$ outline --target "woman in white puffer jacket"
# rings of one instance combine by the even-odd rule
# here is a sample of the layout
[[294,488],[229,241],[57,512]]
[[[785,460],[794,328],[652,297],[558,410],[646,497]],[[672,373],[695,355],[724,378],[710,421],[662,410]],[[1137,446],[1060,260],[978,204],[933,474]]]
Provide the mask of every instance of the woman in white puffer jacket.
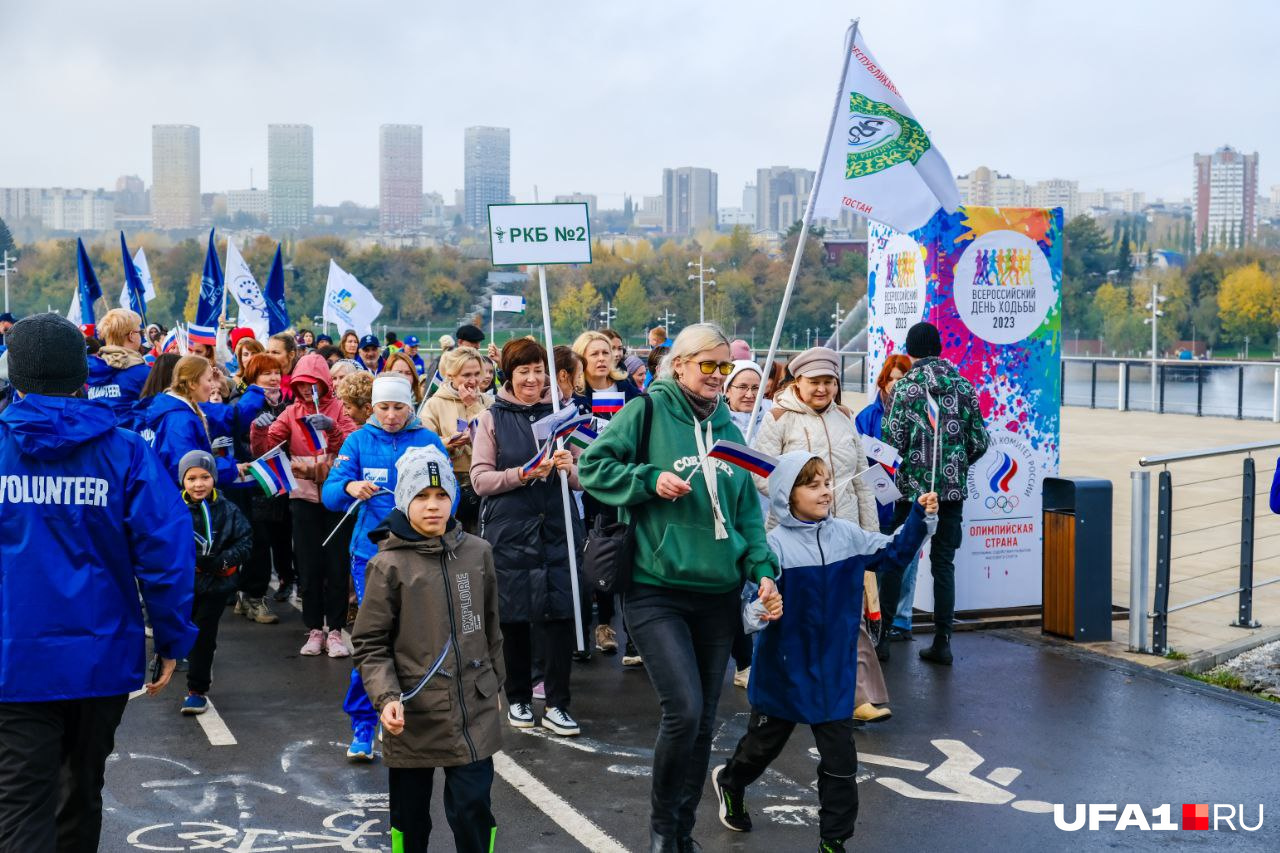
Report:
[[[797,450],[807,451],[824,458],[833,474],[835,493],[834,516],[858,522],[866,531],[879,532],[879,521],[873,489],[865,478],[854,476],[866,467],[866,454],[851,411],[835,402],[839,379],[838,357],[832,349],[818,347],[803,351],[787,365],[795,381],[774,396],[772,409],[764,416],[757,435],[752,442],[752,447],[774,456]],[[767,478],[754,477],[761,494],[768,494]],[[771,512],[766,524],[770,530],[777,524]]]

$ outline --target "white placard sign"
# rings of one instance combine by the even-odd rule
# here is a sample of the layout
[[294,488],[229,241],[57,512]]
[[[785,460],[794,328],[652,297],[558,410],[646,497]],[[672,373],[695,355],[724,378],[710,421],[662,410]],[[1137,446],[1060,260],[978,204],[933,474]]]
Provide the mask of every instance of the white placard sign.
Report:
[[592,262],[588,212],[586,203],[547,203],[543,204],[490,204],[488,208],[492,263],[496,266],[516,265],[580,264]]

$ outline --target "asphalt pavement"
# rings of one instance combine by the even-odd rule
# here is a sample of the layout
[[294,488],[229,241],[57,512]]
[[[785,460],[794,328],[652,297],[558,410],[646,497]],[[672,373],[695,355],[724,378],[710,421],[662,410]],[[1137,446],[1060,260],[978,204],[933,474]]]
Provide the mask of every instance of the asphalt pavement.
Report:
[[[1138,849],[1193,844],[1199,849],[1280,850],[1277,775],[1280,764],[1280,708],[1211,687],[1000,631],[959,634],[953,669],[925,665],[914,654],[922,641],[894,644],[887,674],[893,718],[858,730],[860,817],[851,850],[1019,850]],[[180,673],[164,695],[131,699],[107,771],[102,851],[183,851],[388,850],[386,772],[380,762],[353,766],[344,756],[350,729],[341,708],[350,661],[299,657],[303,634],[298,612],[279,606],[281,625],[256,625],[226,611],[214,667],[213,714],[191,719],[177,713],[185,689]],[[583,729],[579,739],[506,729],[493,792],[499,851],[647,850],[649,773],[658,707],[643,668],[623,669],[619,657],[596,657],[573,668],[573,711]],[[800,727],[776,765],[746,794],[756,827],[751,834],[731,833],[719,824],[710,790],[704,795],[694,836],[706,851],[803,851],[817,847],[816,755],[811,734]],[[1264,825],[1257,831],[1142,831],[1104,822],[1097,831],[1057,829],[1051,811],[1055,802],[1072,818],[1077,804],[1136,804],[1153,823],[1153,808],[1169,803],[1176,824],[1186,803],[1241,805],[1249,825],[1264,806]],[[724,761],[744,730],[749,709],[744,691],[725,684],[713,761]],[[453,850],[437,792],[433,805],[433,850]]]

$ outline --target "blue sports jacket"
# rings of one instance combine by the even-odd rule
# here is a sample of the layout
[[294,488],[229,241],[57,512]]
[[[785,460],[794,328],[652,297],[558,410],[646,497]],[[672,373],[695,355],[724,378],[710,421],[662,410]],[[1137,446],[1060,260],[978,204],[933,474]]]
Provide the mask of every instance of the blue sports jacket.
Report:
[[[344,442],[323,486],[321,498],[325,506],[332,511],[345,512],[355,500],[344,490],[353,481],[367,480],[383,487],[387,491],[381,491],[358,508],[355,514],[355,526],[351,540],[352,557],[367,560],[377,552],[377,547],[368,536],[395,507],[394,492],[397,481],[396,462],[410,447],[437,446],[447,459],[448,452],[438,435],[433,431],[422,426],[416,415],[397,433],[385,432],[376,415],[372,415],[363,427],[350,434]],[[328,530],[318,535],[327,536]]]
[[798,723],[814,724],[851,718],[855,704],[858,632],[862,614],[864,571],[900,571],[914,558],[928,531],[923,510],[917,503],[903,525],[892,537],[867,531],[852,521],[831,517],[815,523],[800,521],[791,514],[788,500],[799,471],[813,455],[803,450],[784,454],[769,480],[772,513],[780,522],[768,535],[768,543],[779,559],[782,572],[775,582],[784,600],[783,617],[760,632],[755,648],[747,695],[754,711]]
[[[257,386],[250,386],[235,405],[202,404],[201,409],[208,424],[208,430],[188,402],[168,393],[162,393],[150,398],[149,404],[138,412],[138,429],[143,438],[154,448],[171,482],[177,483],[180,461],[183,455],[194,448],[212,453],[211,436],[233,435],[235,430],[246,428],[261,410],[264,404],[263,390]],[[217,485],[223,488],[232,487],[238,476],[235,459],[214,455],[218,470]]]
[[166,658],[186,657],[198,634],[191,620],[195,558],[190,517],[171,478],[141,437],[117,426],[113,410],[102,402],[31,394],[14,401],[0,417],[0,702],[29,702],[122,695],[143,685],[145,645],[139,590],[149,612],[157,651]]
[[151,372],[150,366],[142,364],[124,368],[113,367],[100,357],[88,357],[87,395],[89,399],[102,401],[115,412],[119,426],[132,429],[134,423],[135,405],[139,398],[142,388]]

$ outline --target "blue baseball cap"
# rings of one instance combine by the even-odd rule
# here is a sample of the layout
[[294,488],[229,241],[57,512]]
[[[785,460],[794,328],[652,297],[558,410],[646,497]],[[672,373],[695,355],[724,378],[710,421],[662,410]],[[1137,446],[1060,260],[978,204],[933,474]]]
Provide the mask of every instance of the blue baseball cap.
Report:
[[414,347],[419,346],[419,338],[414,335],[409,335],[403,341],[406,346],[410,347]]
[[380,348],[380,341],[375,335],[369,334],[360,338],[358,345],[358,349],[364,349],[369,347]]

